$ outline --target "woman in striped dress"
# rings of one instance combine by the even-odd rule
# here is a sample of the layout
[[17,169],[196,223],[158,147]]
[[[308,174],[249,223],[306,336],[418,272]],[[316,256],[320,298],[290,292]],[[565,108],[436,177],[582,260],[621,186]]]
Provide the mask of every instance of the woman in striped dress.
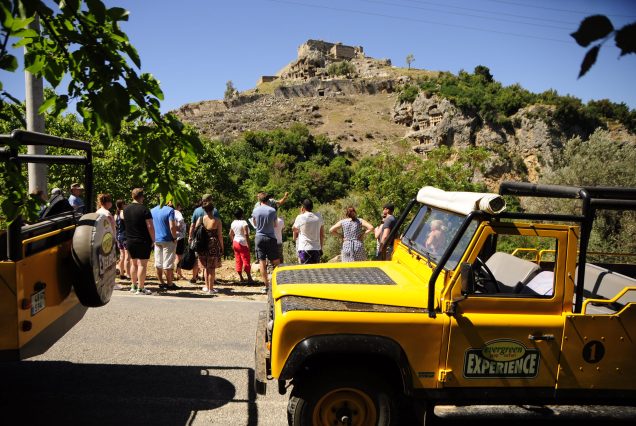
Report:
[[[341,261],[345,262],[362,261],[367,259],[366,253],[364,247],[363,238],[374,230],[373,225],[363,219],[357,217],[356,209],[350,206],[345,211],[346,218],[341,220],[330,228],[330,233],[340,237],[343,241],[341,253]],[[338,231],[342,228],[342,233]]]

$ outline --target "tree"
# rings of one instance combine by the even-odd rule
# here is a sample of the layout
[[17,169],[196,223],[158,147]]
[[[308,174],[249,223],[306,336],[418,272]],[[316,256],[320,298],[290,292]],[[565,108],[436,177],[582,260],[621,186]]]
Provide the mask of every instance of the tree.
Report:
[[[139,55],[119,26],[120,22],[128,20],[128,11],[119,7],[108,8],[99,0],[0,0],[0,69],[11,72],[17,70],[17,59],[6,49],[10,40],[14,41],[13,47],[26,47],[25,69],[38,76],[42,76],[53,88],[57,88],[65,77],[69,78],[68,86],[62,94],[51,93],[39,111],[48,111],[56,117],[67,108],[70,101],[74,100],[83,125],[92,134],[99,138],[107,149],[109,140],[119,135],[123,121],[131,122],[130,131],[124,135],[134,154],[145,161],[146,166],[141,177],[147,182],[147,187],[163,194],[167,200],[174,198],[185,201],[188,194],[187,188],[174,177],[197,167],[196,153],[201,150],[201,142],[196,134],[185,129],[182,123],[171,115],[161,116],[160,101],[164,98],[158,82],[151,74],[138,72],[141,66]],[[12,221],[20,214],[33,216],[34,210],[30,206],[22,176],[14,164],[10,164],[0,172],[1,192],[8,195],[2,202],[1,208],[8,221]],[[0,95],[0,109],[18,116],[22,114],[16,97],[4,91]],[[167,150],[180,159],[173,173],[166,173],[166,160],[163,155]],[[27,27],[37,14],[43,27],[40,35]],[[56,11],[48,6],[52,3],[58,7]]]
[[586,74],[596,61],[601,46],[613,35],[616,45],[621,51],[620,57],[629,53],[636,54],[636,22],[624,26],[620,29],[615,29],[610,20],[605,15],[594,15],[585,18],[581,23],[577,31],[570,34],[580,46],[585,47],[589,46],[594,41],[600,40],[600,42],[592,47],[586,54],[582,63],[578,78]]
[[415,58],[413,54],[411,53],[409,53],[406,57],[406,62],[409,70],[411,66],[411,63],[415,61]]
[[479,65],[474,68],[474,74],[476,75],[480,75],[484,78],[485,82],[490,83],[494,81],[494,79],[491,73],[490,74],[490,70],[487,66]]
[[229,79],[226,83],[226,89],[224,93],[224,100],[228,100],[232,98],[238,94],[238,90],[234,87],[233,82]]

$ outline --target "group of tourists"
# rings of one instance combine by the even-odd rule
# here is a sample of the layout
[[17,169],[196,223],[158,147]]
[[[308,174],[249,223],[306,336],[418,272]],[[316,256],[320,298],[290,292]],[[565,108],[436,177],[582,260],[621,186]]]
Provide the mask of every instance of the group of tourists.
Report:
[[[192,268],[191,283],[196,284],[199,279],[199,272],[204,283],[201,289],[204,293],[214,295],[219,291],[215,288],[216,270],[221,266],[224,250],[223,225],[211,194],[203,194],[192,214],[189,230],[182,213],[182,206],[171,202],[160,204],[150,209],[144,205],[145,195],[143,188],[134,188],[131,193],[132,202],[128,204],[123,200],[116,200],[114,217],[111,211],[114,202],[109,194],[98,194],[97,199],[97,212],[107,217],[112,227],[120,254],[117,266],[120,279],[131,279],[130,291],[136,294],[152,294],[145,286],[148,260],[154,248],[154,261],[160,290],[175,290],[181,288],[175,284],[175,279],[186,279],[180,266],[186,249],[190,251],[186,256],[197,256]],[[278,201],[264,191],[257,194],[258,200],[248,220],[242,208],[235,209],[234,218],[229,227],[229,235],[235,259],[235,269],[241,282],[253,283],[250,241],[250,232],[254,229],[254,252],[261,279],[265,286],[260,290],[265,293],[269,285],[268,267],[273,268],[283,262],[283,232],[285,225],[284,219],[278,215],[278,209],[288,199],[288,192]],[[391,244],[387,244],[389,235],[396,222],[393,204],[385,204],[383,208],[382,222],[376,227],[358,216],[355,208],[351,206],[345,210],[344,218],[330,228],[329,232],[342,240],[341,262],[362,261],[368,259],[363,241],[367,235],[373,233],[377,241],[376,249],[378,254],[384,250],[391,251]],[[323,217],[314,211],[312,199],[304,199],[299,208],[299,212],[292,226],[293,239],[296,243],[296,252],[299,264],[314,264],[320,262],[323,252],[325,234]],[[71,187],[72,207],[82,212],[85,204],[81,198],[82,186],[75,184]],[[195,249],[193,241],[202,237],[206,242]]]

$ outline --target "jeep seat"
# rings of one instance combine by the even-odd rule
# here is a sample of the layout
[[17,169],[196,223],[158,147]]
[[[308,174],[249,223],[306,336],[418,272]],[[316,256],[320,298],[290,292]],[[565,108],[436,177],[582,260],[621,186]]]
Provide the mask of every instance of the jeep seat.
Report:
[[501,252],[496,252],[485,262],[499,283],[506,287],[501,290],[507,293],[512,292],[516,289],[526,284],[540,271],[540,267],[535,263],[519,258],[507,253]]

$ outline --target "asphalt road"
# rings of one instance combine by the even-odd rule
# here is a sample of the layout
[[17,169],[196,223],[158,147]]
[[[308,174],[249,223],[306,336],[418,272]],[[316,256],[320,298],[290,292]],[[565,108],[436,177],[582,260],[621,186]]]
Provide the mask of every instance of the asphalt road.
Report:
[[[122,425],[137,424],[184,425],[189,424],[240,425],[286,425],[287,396],[280,396],[271,385],[266,396],[256,396],[251,387],[255,328],[258,312],[265,306],[259,295],[255,301],[229,294],[215,298],[159,296],[135,296],[120,290],[106,307],[89,310],[84,319],[45,354],[27,361],[0,364],[0,424],[23,424]],[[469,408],[437,407],[438,423],[443,426],[487,423],[491,426],[517,426],[543,424],[542,426],[636,424],[636,408],[604,407],[498,407],[482,406]]]

